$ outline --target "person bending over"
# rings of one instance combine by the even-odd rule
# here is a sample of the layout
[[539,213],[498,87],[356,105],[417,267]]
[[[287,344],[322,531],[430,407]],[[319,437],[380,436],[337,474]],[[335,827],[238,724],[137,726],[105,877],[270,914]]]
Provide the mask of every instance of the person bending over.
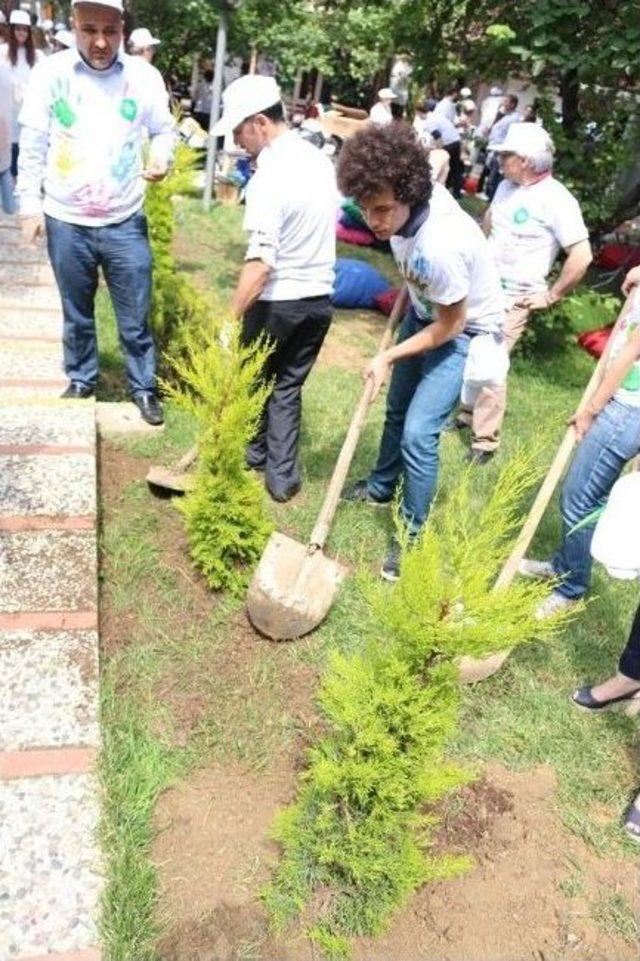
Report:
[[[410,301],[396,345],[377,355],[365,374],[374,380],[374,398],[393,369],[387,401],[386,418],[377,461],[369,476],[342,491],[344,499],[375,504],[389,504],[399,481],[403,481],[401,515],[411,536],[416,536],[426,519],[437,485],[440,435],[459,397],[470,339],[476,334],[489,333],[501,340],[504,317],[503,300],[498,275],[482,231],[440,184],[432,184],[428,157],[409,124],[400,123],[383,127],[370,126],[356,135],[344,145],[337,171],[341,192],[358,200],[371,231],[381,240],[390,240],[394,259],[407,285]],[[399,577],[400,549],[394,539],[381,572],[390,581]]]

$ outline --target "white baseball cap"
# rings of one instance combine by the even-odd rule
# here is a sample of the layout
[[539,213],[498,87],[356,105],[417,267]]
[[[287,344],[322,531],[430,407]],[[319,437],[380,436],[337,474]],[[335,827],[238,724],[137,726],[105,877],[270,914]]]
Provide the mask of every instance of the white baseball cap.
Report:
[[23,10],[15,10],[11,12],[9,21],[10,25],[31,27],[31,21],[29,13]]
[[71,31],[65,29],[61,29],[54,35],[55,41],[67,48],[75,47],[75,41],[73,35]]
[[52,19],[45,19],[39,24],[42,30],[47,32],[52,30],[54,26]]
[[390,87],[386,87],[379,90],[377,95],[379,100],[393,100],[397,99],[397,95]]
[[73,0],[73,6],[83,3],[88,3],[100,6],[103,6],[115,9],[122,13],[124,12],[123,4],[122,0]]
[[472,93],[471,89],[467,86],[464,87],[459,90],[460,94],[460,95],[463,99],[472,97]]
[[554,148],[552,140],[548,132],[538,124],[527,122],[520,122],[510,124],[504,142],[495,148],[497,152],[506,152],[513,153],[524,158],[530,157],[543,151],[549,151],[553,152]]
[[260,112],[281,102],[281,91],[274,78],[260,75],[245,75],[232,82],[225,91],[223,97],[223,116],[215,125],[212,132],[215,136],[221,136],[232,132],[246,119]]
[[146,28],[137,28],[131,32],[129,40],[131,46],[138,49],[144,49],[150,47],[159,45],[161,41],[153,36],[151,32]]

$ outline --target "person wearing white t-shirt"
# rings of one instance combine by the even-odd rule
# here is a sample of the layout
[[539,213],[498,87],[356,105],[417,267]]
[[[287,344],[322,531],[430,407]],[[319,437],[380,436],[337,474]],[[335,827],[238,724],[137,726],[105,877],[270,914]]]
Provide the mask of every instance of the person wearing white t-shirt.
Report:
[[[518,123],[511,126],[499,150],[504,177],[485,216],[485,230],[506,298],[507,313],[505,327],[508,349],[512,351],[523,332],[532,311],[544,310],[573,290],[583,277],[592,259],[587,230],[577,201],[567,189],[552,176],[553,144],[549,135],[542,127],[531,123]],[[473,411],[461,410],[458,419],[459,426],[472,426],[472,455],[476,463],[485,463],[497,451],[506,405],[506,387],[484,387],[477,399]],[[566,258],[559,276],[549,290],[547,277],[560,251],[565,251]]]
[[447,92],[434,106],[433,111],[437,116],[444,116],[454,125],[457,118],[457,104],[460,98],[460,93],[457,85],[452,85]]
[[312,368],[333,319],[330,296],[333,290],[336,252],[335,219],[339,201],[333,165],[323,153],[287,128],[279,87],[272,77],[249,75],[238,79],[225,90],[222,117],[212,132],[217,136],[232,134],[237,145],[257,160],[257,169],[247,188],[244,227],[250,236],[244,264],[231,303],[233,314],[242,321],[243,340],[248,344],[267,333],[275,345],[264,370],[265,379],[274,384],[255,437],[246,452],[247,466],[264,471],[267,490],[275,501],[289,501],[302,487],[298,456],[302,388]]
[[391,88],[383,88],[378,91],[378,100],[375,105],[371,108],[369,116],[371,121],[379,126],[383,126],[392,122],[394,118],[393,115],[391,105],[398,97]]
[[145,181],[160,181],[167,175],[175,145],[175,129],[162,76],[148,61],[122,52],[123,8],[121,0],[101,0],[91,3],[73,0],[76,47],[49,57],[34,68],[20,115],[21,133],[17,195],[24,238],[33,242],[46,230],[49,255],[61,296],[64,315],[64,366],[70,383],[62,396],[69,399],[86,398],[94,394],[99,373],[94,304],[101,267],[115,311],[132,398],[144,420],[156,427],[163,423],[163,412],[157,393],[155,348],[150,327],[152,260],[147,223],[143,208]]
[[14,178],[17,177],[18,168],[19,138],[20,132],[18,119],[27,85],[33,68],[44,58],[44,54],[35,48],[32,25],[29,13],[23,10],[15,10],[10,14],[8,43],[0,48],[0,57],[8,66],[11,72],[12,90],[12,149],[11,172]]
[[[346,142],[339,160],[338,181],[342,192],[357,199],[370,229],[381,240],[389,240],[396,264],[407,284],[409,305],[397,344],[376,356],[365,374],[373,380],[373,398],[393,369],[387,400],[386,419],[376,465],[368,477],[344,489],[344,499],[375,504],[391,504],[397,485],[402,481],[401,515],[411,537],[417,535],[427,517],[437,484],[440,435],[459,399],[470,341],[473,336],[485,335],[498,345],[503,341],[503,299],[498,276],[485,235],[440,184],[432,184],[428,157],[409,124],[399,123],[389,127],[368,127]],[[400,551],[395,541],[384,563],[381,574],[391,581],[399,576]]]
[[0,203],[5,214],[11,214],[15,213],[14,184],[11,168],[12,140],[11,136],[12,126],[12,88],[11,75],[8,65],[0,61]]

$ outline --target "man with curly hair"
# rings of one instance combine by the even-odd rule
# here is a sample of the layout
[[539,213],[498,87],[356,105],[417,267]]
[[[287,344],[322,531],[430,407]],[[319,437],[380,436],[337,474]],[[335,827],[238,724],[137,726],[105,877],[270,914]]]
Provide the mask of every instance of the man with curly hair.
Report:
[[[378,505],[390,503],[399,480],[403,482],[401,513],[411,538],[417,534],[426,520],[437,484],[440,435],[459,399],[470,340],[476,334],[489,334],[501,342],[504,313],[500,282],[482,231],[440,184],[432,184],[428,156],[409,125],[400,123],[384,127],[370,126],[344,144],[337,176],[341,192],[358,200],[368,224],[378,239],[390,241],[397,267],[405,279],[410,300],[396,345],[377,355],[365,373],[374,380],[374,398],[393,369],[387,400],[386,417],[377,462],[369,477],[344,489],[343,498]],[[393,581],[399,576],[400,550],[395,538],[382,568],[382,576]]]

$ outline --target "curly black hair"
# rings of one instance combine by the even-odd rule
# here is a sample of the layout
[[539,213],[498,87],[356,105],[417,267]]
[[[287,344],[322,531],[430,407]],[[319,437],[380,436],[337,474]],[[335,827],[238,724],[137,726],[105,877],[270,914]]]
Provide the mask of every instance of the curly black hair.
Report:
[[390,187],[396,200],[412,207],[428,201],[432,190],[431,172],[427,153],[418,140],[413,128],[407,122],[393,122],[383,126],[371,124],[346,141],[340,155],[337,173],[339,187],[343,194],[362,201]]

